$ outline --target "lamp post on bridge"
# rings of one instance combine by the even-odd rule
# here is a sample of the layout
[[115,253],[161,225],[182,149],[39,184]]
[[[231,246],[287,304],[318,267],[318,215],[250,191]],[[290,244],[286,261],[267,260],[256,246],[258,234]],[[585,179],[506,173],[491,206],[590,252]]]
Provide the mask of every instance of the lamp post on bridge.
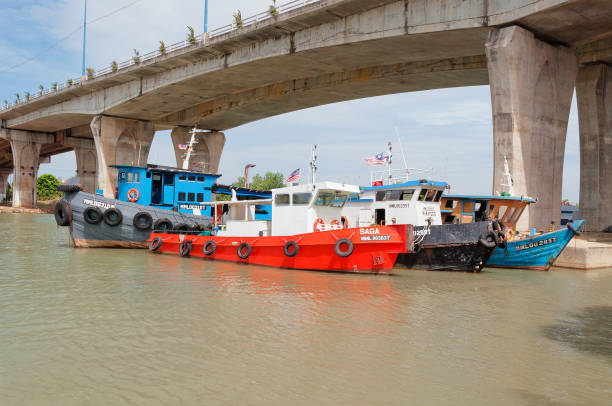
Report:
[[208,12],[208,0],[203,0],[205,1],[204,14],[204,34],[208,33],[207,32],[207,28]]
[[84,8],[83,29],[83,41],[82,62],[82,76],[83,78],[86,74],[86,69],[85,65],[86,59],[86,26],[87,4],[87,0],[84,0]]

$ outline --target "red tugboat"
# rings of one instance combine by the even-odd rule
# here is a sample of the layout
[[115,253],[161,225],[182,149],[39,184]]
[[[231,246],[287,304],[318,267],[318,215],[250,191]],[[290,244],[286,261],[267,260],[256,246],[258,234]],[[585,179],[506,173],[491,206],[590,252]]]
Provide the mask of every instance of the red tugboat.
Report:
[[[216,210],[214,236],[167,232],[161,233],[153,232],[149,240],[149,249],[154,252],[197,257],[209,259],[294,269],[349,272],[390,274],[399,254],[412,251],[412,225],[396,225],[350,228],[341,215],[342,208],[351,194],[360,192],[358,187],[328,182],[319,183],[294,186],[273,190],[271,199],[209,203],[221,210]],[[272,221],[255,220],[257,206],[272,205]]]

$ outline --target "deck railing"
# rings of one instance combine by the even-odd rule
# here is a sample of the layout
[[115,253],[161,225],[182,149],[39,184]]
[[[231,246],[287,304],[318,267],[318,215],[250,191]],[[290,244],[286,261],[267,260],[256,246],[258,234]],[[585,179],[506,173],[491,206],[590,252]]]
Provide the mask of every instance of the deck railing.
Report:
[[116,67],[111,66],[94,71],[93,75],[70,79],[62,83],[56,83],[52,87],[37,91],[24,93],[27,98],[23,100],[19,99],[12,103],[6,103],[0,106],[0,111],[8,109],[17,105],[24,104],[49,94],[55,93],[67,88],[80,85],[89,80],[120,72],[122,70],[171,53],[177,51],[200,45],[205,45],[213,38],[245,28],[257,23],[276,18],[281,14],[315,3],[322,1],[320,0],[295,0],[276,6],[276,13],[272,14],[270,10],[242,19],[240,26],[235,22],[215,29],[206,33],[196,36],[195,42],[186,40],[166,46],[164,55],[159,49],[139,56],[139,62],[136,62],[134,57],[126,61],[118,63]]

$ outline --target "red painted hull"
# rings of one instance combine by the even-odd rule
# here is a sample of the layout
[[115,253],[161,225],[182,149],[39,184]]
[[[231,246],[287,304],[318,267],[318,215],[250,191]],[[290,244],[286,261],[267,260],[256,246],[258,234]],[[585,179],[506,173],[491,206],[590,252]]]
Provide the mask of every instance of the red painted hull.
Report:
[[[181,242],[187,240],[192,242],[188,256],[212,260],[217,260],[293,269],[327,271],[390,274],[399,253],[406,252],[406,225],[392,225],[387,226],[346,229],[289,236],[269,237],[240,237],[198,236],[161,233],[152,233],[149,239],[150,244],[157,236],[162,239],[161,246],[154,252],[179,255]],[[353,252],[345,257],[340,256],[335,250],[336,242],[341,239],[349,239],[353,245]],[[290,241],[295,241],[299,247],[296,255],[292,257],[285,254],[284,247]],[[248,243],[251,247],[250,255],[244,259],[238,257],[238,248],[241,243]],[[216,243],[216,250],[208,256],[203,252],[205,245],[210,239]],[[346,251],[349,245],[341,244],[341,250]]]

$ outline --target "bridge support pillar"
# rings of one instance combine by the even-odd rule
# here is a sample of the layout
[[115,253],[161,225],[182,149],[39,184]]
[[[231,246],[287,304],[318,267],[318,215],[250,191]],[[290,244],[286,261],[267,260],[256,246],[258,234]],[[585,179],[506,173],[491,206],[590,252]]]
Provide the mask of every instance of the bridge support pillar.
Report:
[[95,193],[97,181],[97,163],[96,150],[82,147],[75,147],[74,150],[76,158],[77,170],[77,174],[80,183],[83,187],[83,190],[88,193]]
[[[195,144],[189,163],[189,169],[209,173],[217,173],[225,141],[225,135],[221,132],[212,131],[205,133],[198,133],[196,137],[197,144]],[[191,128],[183,127],[175,127],[172,131],[171,136],[174,147],[177,164],[178,167],[182,167],[186,150],[179,147],[189,145],[191,136],[190,132]]]
[[105,197],[114,198],[117,184],[117,170],[108,166],[117,165],[146,166],[151,144],[155,133],[153,124],[149,122],[102,116],[95,116],[90,124],[96,148],[98,184]]
[[580,148],[581,164],[580,200],[579,207],[580,218],[586,219],[585,230],[594,231],[601,231],[612,226],[612,79],[612,67],[604,64],[596,64],[582,67],[579,72],[576,87],[579,117]]
[[6,193],[9,185],[8,180],[9,176],[13,173],[13,169],[4,168],[0,168],[0,201],[4,201],[6,198]]
[[19,136],[13,136],[10,141],[11,145],[14,166],[13,173],[14,177],[13,182],[13,207],[35,207],[37,202],[36,194],[37,176],[39,167],[40,153],[42,144],[29,140]]
[[494,170],[493,193],[507,191],[504,162],[506,156],[513,180],[515,195],[538,198],[538,202],[526,210],[517,225],[520,231],[533,227],[539,230],[547,230],[551,223],[560,224],[560,212],[565,142],[570,108],[577,70],[576,58],[568,48],[550,45],[535,38],[534,34],[517,26],[491,31],[486,47],[492,104],[494,135]]

